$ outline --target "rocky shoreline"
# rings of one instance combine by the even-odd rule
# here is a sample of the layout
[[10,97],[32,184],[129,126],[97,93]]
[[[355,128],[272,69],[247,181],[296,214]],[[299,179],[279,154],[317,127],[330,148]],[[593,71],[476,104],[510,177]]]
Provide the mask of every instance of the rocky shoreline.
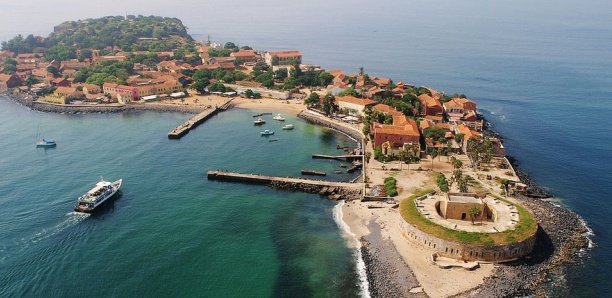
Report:
[[325,196],[332,200],[344,200],[348,201],[355,200],[361,198],[361,190],[348,189],[341,187],[324,186],[304,184],[305,183],[297,183],[283,182],[273,181],[269,184],[273,189],[292,191],[299,191],[318,194],[322,196]]
[[512,297],[530,295],[534,295],[538,297],[547,296],[560,296],[566,287],[563,278],[556,278],[564,275],[569,265],[577,263],[579,253],[589,247],[589,240],[585,234],[589,231],[584,222],[575,212],[543,200],[521,196],[516,199],[526,207],[532,210],[539,224],[538,237],[532,255],[523,260],[499,265],[493,275],[485,279],[484,283],[476,289],[456,296],[459,297],[467,296],[478,297]]
[[[508,159],[514,168],[520,181],[527,185],[527,193],[515,197],[524,206],[532,211],[539,225],[537,238],[533,253],[527,258],[515,262],[500,264],[493,275],[485,279],[484,283],[478,287],[465,293],[461,293],[455,297],[469,296],[474,297],[511,297],[533,295],[538,297],[563,295],[568,286],[564,284],[565,278],[559,278],[565,274],[568,267],[580,261],[579,254],[590,247],[589,229],[585,222],[578,214],[567,208],[543,199],[552,197],[551,193],[537,184],[519,165],[518,160],[508,155]],[[487,121],[486,133],[501,138],[502,136],[492,130],[490,125]]]
[[383,239],[381,233],[379,225],[372,220],[368,226],[371,233],[361,238],[361,252],[365,264],[369,289],[371,297],[427,297],[420,286],[410,267],[404,262],[401,256],[391,241]]

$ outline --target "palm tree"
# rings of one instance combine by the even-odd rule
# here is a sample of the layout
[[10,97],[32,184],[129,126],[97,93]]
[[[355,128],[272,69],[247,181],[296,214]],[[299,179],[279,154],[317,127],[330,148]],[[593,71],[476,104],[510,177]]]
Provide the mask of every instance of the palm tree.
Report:
[[429,153],[432,160],[432,172],[434,168],[434,160],[439,154],[438,150],[436,148],[432,148]]
[[474,226],[475,220],[475,219],[479,217],[481,214],[481,210],[475,207],[473,207],[469,209],[468,212],[469,215],[472,223]]

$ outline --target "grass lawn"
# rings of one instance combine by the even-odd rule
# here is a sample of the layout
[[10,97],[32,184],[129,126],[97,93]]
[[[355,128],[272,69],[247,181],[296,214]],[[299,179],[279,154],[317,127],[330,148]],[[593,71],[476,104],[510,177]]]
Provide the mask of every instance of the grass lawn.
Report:
[[415,194],[405,199],[400,202],[400,213],[403,219],[412,224],[422,231],[442,239],[461,243],[490,246],[508,244],[519,242],[528,238],[536,232],[537,228],[537,224],[531,213],[521,206],[508,201],[494,194],[489,194],[502,201],[514,205],[519,213],[519,221],[513,230],[509,230],[497,233],[481,233],[452,230],[434,223],[421,215],[416,206],[415,199],[434,191],[431,189],[425,189],[416,192]]

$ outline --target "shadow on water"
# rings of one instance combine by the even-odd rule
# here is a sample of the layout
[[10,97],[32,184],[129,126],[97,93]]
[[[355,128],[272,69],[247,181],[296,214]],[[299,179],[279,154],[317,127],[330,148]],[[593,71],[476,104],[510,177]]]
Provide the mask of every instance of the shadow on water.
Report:
[[[360,291],[357,283],[358,277],[352,255],[345,255],[339,251],[326,251],[330,246],[325,230],[335,231],[337,227],[334,222],[317,221],[304,214],[306,209],[310,209],[315,206],[322,207],[310,202],[297,202],[293,206],[285,208],[276,214],[270,229],[280,266],[274,287],[273,297],[308,297],[319,296],[325,292],[325,296],[340,297],[356,297]],[[339,237],[333,240],[343,241]],[[321,218],[328,216],[320,214]],[[317,200],[317,198],[308,198],[312,200]]]
[[324,144],[333,144],[336,140],[336,135],[334,131],[330,129],[323,129],[320,134],[319,137]]
[[554,251],[554,245],[549,235],[540,227],[538,227],[537,235],[536,241],[534,245],[533,251],[529,257],[529,259],[525,258],[511,262],[504,263],[504,265],[511,266],[519,266],[526,265],[531,266],[543,263],[547,260],[553,255]]
[[274,221],[276,223],[271,226],[271,233],[278,258],[280,262],[280,266],[274,288],[273,297],[313,297],[312,289],[304,282],[308,275],[306,271],[294,262],[298,259],[306,255],[308,244],[304,238],[300,237],[292,237],[288,235],[292,232],[293,227],[299,227],[307,224],[302,217],[296,214],[285,212],[279,212]]

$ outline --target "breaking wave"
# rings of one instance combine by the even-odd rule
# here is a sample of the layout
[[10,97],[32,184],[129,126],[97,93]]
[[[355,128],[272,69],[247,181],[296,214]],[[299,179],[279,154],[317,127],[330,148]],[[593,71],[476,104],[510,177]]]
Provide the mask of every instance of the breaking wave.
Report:
[[340,230],[343,237],[346,238],[349,243],[349,248],[353,249],[353,254],[355,258],[356,270],[358,277],[359,281],[359,285],[362,297],[370,298],[369,285],[367,278],[366,266],[362,256],[361,249],[361,243],[354,233],[351,232],[350,228],[347,223],[343,221],[343,217],[342,206],[344,205],[344,201],[340,201],[333,209],[333,217]]

